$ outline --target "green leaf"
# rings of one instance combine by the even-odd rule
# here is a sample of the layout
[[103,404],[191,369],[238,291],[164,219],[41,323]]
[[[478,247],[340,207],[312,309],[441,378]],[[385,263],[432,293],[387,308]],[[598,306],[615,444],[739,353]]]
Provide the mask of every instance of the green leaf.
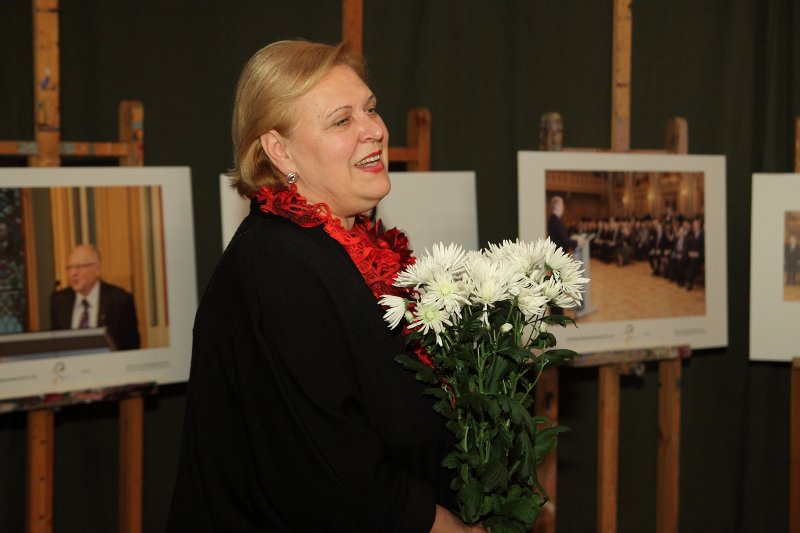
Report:
[[509,474],[505,464],[498,460],[494,460],[487,464],[480,478],[481,483],[484,485],[484,491],[493,491],[498,488],[507,485]]
[[523,426],[525,428],[533,428],[533,423],[530,412],[516,399],[502,396],[498,396],[497,399],[501,406],[503,411],[510,414],[513,423]]
[[466,523],[475,523],[479,518],[479,511],[482,501],[482,494],[477,482],[473,479],[469,479],[460,489],[457,496],[461,513],[462,520]]
[[575,320],[565,315],[548,315],[542,318],[542,322],[543,322],[549,325],[559,325],[565,327],[571,324],[576,325]]
[[523,431],[518,434],[515,440],[516,448],[516,456],[519,460],[518,477],[524,480],[534,475],[536,466],[541,459],[537,457],[535,449],[527,432]]
[[540,332],[537,337],[535,341],[535,345],[541,349],[551,348],[557,345],[556,338],[552,333],[546,332]]
[[453,451],[446,455],[441,464],[445,467],[449,469],[457,469],[461,463],[462,458],[460,453]]
[[555,449],[557,442],[558,434],[568,431],[569,428],[562,426],[554,426],[538,431],[535,438],[534,455],[536,456],[538,465],[543,459],[544,455]]
[[416,372],[416,379],[424,383],[433,384],[438,384],[439,379],[435,371],[415,358],[413,358],[407,354],[403,353],[398,355],[394,358],[395,362],[401,364],[405,369]]
[[526,529],[532,526],[539,514],[540,508],[535,499],[530,496],[524,497],[508,501],[503,507],[504,514],[508,515],[525,525]]
[[518,364],[522,363],[528,358],[532,357],[530,350],[520,347],[514,343],[510,343],[508,346],[504,346],[498,353],[508,357]]
[[573,358],[578,357],[578,353],[572,350],[566,349],[555,349],[553,350],[549,350],[541,354],[540,358],[542,358],[544,363],[548,365],[556,365]]

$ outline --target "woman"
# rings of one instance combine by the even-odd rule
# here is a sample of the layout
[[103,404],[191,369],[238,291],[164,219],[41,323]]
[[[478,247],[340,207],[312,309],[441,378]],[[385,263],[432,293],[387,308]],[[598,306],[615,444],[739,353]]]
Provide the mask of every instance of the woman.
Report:
[[373,208],[391,189],[387,169],[388,132],[376,110],[376,99],[364,82],[364,62],[345,48],[300,41],[282,41],[263,48],[250,59],[239,79],[233,121],[235,160],[232,181],[242,195],[252,198],[251,210],[223,255],[204,294],[196,318],[181,461],[169,522],[170,531],[470,531],[442,505],[450,504],[448,485],[452,473],[439,467],[451,439],[414,378],[392,359],[405,347],[399,332],[387,329],[376,297],[391,290],[392,276],[410,261],[403,236],[396,232],[378,233],[361,214]]

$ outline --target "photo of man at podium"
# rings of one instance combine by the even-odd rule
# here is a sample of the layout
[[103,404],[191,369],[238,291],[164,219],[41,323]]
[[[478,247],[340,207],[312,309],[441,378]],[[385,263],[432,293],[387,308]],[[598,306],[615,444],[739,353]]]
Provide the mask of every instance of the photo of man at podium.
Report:
[[140,348],[140,337],[138,329],[134,300],[131,294],[122,288],[102,280],[100,256],[96,248],[90,244],[80,244],[68,256],[67,267],[69,287],[53,293],[51,299],[51,325],[53,330],[76,329],[105,327],[113,345],[111,350],[130,350]]
[[[594,236],[582,231],[571,235],[563,221],[565,206],[564,199],[557,195],[550,198],[550,215],[547,222],[547,231],[549,239],[566,252],[572,253],[575,259],[583,262],[583,277],[589,277],[590,257],[590,242]],[[589,293],[588,288],[585,284],[582,294],[583,299],[577,310],[577,316],[580,317],[594,310],[589,304]],[[561,314],[561,309],[553,309],[553,314]]]

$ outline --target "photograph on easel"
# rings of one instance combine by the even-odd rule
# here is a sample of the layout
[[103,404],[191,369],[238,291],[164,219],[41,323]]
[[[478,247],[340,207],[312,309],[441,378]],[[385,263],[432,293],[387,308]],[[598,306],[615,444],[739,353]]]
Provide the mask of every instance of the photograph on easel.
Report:
[[549,238],[584,263],[585,276],[592,277],[581,306],[572,313],[583,323],[705,315],[705,278],[704,187],[703,173],[623,171],[573,171],[547,170],[545,177],[546,205],[542,206]]
[[[138,187],[2,188],[0,194],[0,335],[28,332],[103,328],[110,352],[169,346],[163,238],[160,187]],[[39,357],[44,354],[9,354],[0,357],[0,365],[4,360]]]
[[800,240],[800,174],[778,174],[756,173],[752,179],[752,197],[750,271],[750,345],[749,356],[751,360],[791,362],[797,356],[800,343],[800,289],[800,252],[797,247]]
[[196,300],[189,172],[187,168],[12,168],[0,170],[0,375],[0,400],[28,395],[148,382],[167,383],[187,379],[191,326]]
[[784,280],[783,299],[786,301],[800,301],[800,211],[787,211],[785,214],[784,233],[784,239],[785,243],[784,252]]
[[525,240],[547,236],[583,263],[584,276],[591,279],[580,307],[567,312],[580,326],[565,337],[565,346],[583,352],[654,347],[685,343],[695,348],[723,346],[727,343],[725,212],[724,199],[725,183],[724,156],[555,152],[519,152],[519,236]]

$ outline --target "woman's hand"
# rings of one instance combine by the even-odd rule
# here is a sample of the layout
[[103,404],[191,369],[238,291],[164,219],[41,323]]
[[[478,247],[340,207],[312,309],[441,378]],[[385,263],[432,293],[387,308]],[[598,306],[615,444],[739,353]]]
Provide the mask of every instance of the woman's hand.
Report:
[[436,517],[430,533],[483,533],[488,531],[480,524],[470,526],[465,524],[455,515],[443,507],[436,505]]

